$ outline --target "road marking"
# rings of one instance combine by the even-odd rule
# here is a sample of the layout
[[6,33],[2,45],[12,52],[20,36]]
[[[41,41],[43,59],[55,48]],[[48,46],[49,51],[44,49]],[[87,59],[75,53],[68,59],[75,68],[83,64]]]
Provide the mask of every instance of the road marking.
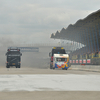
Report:
[[38,74],[36,75],[0,75],[0,91],[100,91],[100,75],[80,75],[68,74],[64,75],[58,74]]

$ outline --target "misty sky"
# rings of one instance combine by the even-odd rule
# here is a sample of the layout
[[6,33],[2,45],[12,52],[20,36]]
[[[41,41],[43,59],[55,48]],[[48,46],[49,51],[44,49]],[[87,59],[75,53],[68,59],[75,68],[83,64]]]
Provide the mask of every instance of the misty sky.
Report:
[[100,6],[100,0],[0,0],[0,39],[5,40],[9,39],[7,40],[15,41],[19,43],[47,43],[51,42],[52,39],[50,39],[50,34],[62,29],[64,26],[65,28],[70,24],[75,24],[76,21],[84,18],[91,13],[96,11],[99,10]]

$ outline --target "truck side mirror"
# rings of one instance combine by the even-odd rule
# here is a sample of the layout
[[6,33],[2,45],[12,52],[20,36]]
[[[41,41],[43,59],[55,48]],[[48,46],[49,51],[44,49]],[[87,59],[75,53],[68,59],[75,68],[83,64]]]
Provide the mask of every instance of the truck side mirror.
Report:
[[7,53],[4,55],[7,56]]
[[22,53],[19,55],[22,56]]

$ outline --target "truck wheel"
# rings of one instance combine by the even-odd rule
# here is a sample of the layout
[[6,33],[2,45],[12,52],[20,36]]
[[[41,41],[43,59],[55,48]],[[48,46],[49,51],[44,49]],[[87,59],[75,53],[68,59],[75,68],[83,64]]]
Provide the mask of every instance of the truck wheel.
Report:
[[17,65],[16,68],[20,68],[20,65]]
[[17,67],[20,68],[20,65]]
[[50,63],[50,69],[52,69],[52,65]]
[[11,67],[7,65],[6,68],[10,68]]

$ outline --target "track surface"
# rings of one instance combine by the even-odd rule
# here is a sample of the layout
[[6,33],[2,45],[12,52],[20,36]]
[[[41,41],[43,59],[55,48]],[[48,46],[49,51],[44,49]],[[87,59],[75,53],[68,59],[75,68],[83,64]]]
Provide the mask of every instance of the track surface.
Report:
[[100,91],[100,75],[78,75],[72,74],[68,75],[70,74],[65,75],[57,74],[59,75],[55,74],[50,75],[52,74],[50,74],[46,75],[48,74],[41,75],[41,74],[34,75],[30,74],[31,75],[0,75],[0,87],[1,85],[0,91]]
[[90,100],[100,100],[100,79],[100,73],[94,72],[81,71],[67,70],[57,70],[43,69],[25,68],[15,69],[17,68],[12,68],[8,69],[4,68],[0,68],[0,100],[34,100],[32,99],[39,100],[62,100],[60,99],[64,100],[68,99],[69,100]]

